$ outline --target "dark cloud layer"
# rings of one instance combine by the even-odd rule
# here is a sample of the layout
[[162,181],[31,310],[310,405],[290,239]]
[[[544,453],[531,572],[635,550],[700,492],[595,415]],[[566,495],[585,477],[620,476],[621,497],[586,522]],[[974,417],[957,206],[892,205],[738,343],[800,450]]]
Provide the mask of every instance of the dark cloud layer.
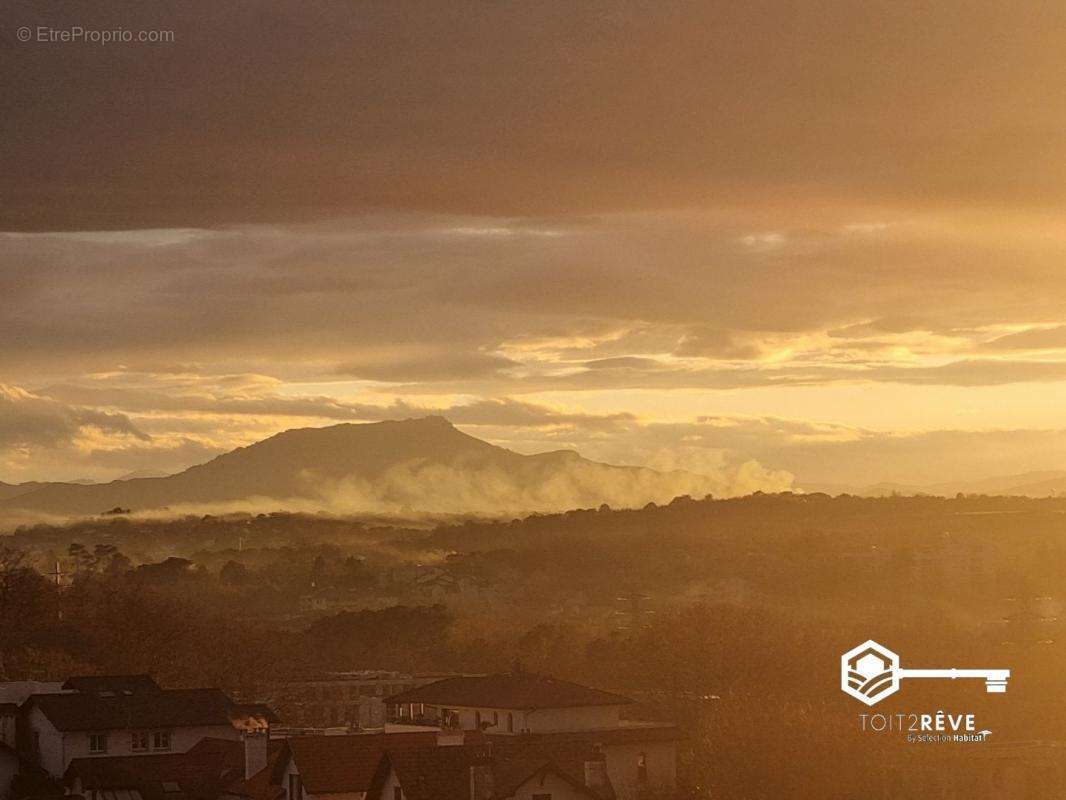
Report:
[[[0,229],[163,227],[303,219],[382,208],[458,213],[555,214],[702,204],[711,199],[763,203],[785,198],[862,196],[899,201],[1061,202],[1064,193],[1061,86],[1066,76],[1061,50],[1066,10],[1058,3],[954,2],[783,2],[709,3],[696,0],[512,3],[285,0],[263,3],[154,0],[133,4],[74,0],[60,4],[20,0],[5,7],[3,113]],[[174,31],[173,43],[101,45],[36,41],[36,29],[74,27]],[[35,41],[20,44],[13,35],[18,26],[31,26]]]

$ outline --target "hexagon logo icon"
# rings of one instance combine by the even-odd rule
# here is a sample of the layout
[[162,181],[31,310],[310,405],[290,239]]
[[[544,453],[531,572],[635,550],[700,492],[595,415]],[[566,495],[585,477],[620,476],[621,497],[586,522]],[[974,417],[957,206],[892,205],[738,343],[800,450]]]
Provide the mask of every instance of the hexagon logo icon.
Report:
[[869,706],[873,705],[898,691],[900,682],[900,668],[898,655],[872,640],[868,640],[845,653],[841,658],[841,689],[847,694]]

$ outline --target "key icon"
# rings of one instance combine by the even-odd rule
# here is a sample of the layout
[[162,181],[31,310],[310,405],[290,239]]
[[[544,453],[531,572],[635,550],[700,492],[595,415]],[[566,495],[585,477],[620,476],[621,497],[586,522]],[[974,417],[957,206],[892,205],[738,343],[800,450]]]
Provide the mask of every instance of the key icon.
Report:
[[901,679],[933,678],[946,679],[984,679],[987,693],[1005,693],[1010,669],[901,669],[898,655],[873,640],[869,640],[844,654],[841,658],[841,687],[844,692],[870,706],[898,691]]

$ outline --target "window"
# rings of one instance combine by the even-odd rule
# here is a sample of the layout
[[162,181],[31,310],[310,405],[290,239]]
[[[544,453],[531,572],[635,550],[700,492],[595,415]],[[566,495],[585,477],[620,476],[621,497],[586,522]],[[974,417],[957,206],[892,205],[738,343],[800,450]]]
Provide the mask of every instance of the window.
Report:
[[146,732],[133,732],[131,735],[131,750],[136,752],[149,750],[149,734]]
[[507,729],[508,733],[514,733],[514,720],[513,713],[508,713],[507,718]]
[[480,710],[475,710],[475,729],[480,731],[482,724],[482,715]]
[[494,727],[499,725],[499,715],[497,711],[493,711],[493,725]]
[[107,733],[98,733],[96,734],[89,734],[89,753],[94,754],[107,753]]
[[647,761],[646,754],[642,752],[638,755],[637,764],[637,781],[642,784],[647,783],[648,776],[647,769]]
[[401,786],[395,786],[393,789],[393,800],[403,800],[403,794]]
[[157,731],[152,734],[152,746],[154,750],[169,750],[171,747],[171,733],[168,731]]

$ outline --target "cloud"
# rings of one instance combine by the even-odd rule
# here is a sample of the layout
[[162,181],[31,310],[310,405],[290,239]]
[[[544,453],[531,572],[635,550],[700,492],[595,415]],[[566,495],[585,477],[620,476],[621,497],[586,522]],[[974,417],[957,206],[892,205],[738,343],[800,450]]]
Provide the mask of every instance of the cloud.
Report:
[[451,352],[422,353],[412,357],[383,357],[358,363],[344,364],[336,368],[336,373],[363,379],[390,382],[424,381],[429,382],[444,380],[479,379],[500,375],[504,370],[518,366],[517,362],[492,353],[470,352]]
[[717,465],[734,471],[751,461],[755,472],[794,476],[794,486],[807,489],[824,483],[859,488],[885,481],[913,485],[927,485],[1044,470],[1062,470],[1066,465],[1061,454],[1066,451],[1066,430],[1013,428],[978,430],[885,431],[844,425],[764,416],[714,415],[683,423],[652,423],[630,426],[623,435],[606,439],[589,437],[575,443],[587,456],[602,460],[667,465],[709,471]]
[[618,371],[622,372],[635,371],[640,372],[655,371],[669,367],[665,364],[653,358],[627,356],[601,359],[585,362],[582,366],[585,370],[596,371]]
[[727,330],[701,327],[688,330],[677,344],[674,354],[680,356],[697,356],[717,359],[738,360],[750,360],[759,358],[765,352],[756,342],[751,339]]
[[71,445],[90,428],[100,433],[148,442],[149,436],[137,428],[126,415],[97,411],[92,409],[69,405],[13,387],[0,384],[0,449],[58,448]]
[[[120,408],[134,415],[147,415],[145,419],[179,415],[195,418],[205,415],[229,417],[301,417],[333,421],[377,421],[433,415],[445,416],[451,421],[468,425],[537,427],[546,426],[578,426],[596,429],[608,428],[618,422],[634,419],[633,415],[624,413],[597,414],[568,411],[510,398],[484,398],[445,404],[416,404],[397,399],[387,405],[344,401],[326,396],[284,396],[269,390],[275,386],[270,382],[257,393],[231,394],[218,390],[230,383],[230,375],[216,378],[186,379],[184,389],[165,391],[137,387],[58,384],[38,391],[43,396],[57,401],[110,408]],[[125,380],[137,380],[149,384],[159,379],[158,374],[125,375]]]
[[982,344],[982,348],[988,350],[1057,350],[1066,349],[1066,326],[1061,326],[1035,328],[998,337]]
[[[364,1],[346,5],[280,0],[268,10],[161,3],[119,4],[67,3],[59,14],[25,1],[11,8],[10,25],[174,31],[175,41],[150,47],[56,49],[50,45],[14,47],[7,52],[17,80],[5,82],[0,99],[12,131],[2,139],[6,168],[0,178],[7,228],[182,227],[304,218],[387,207],[450,213],[548,215],[691,206],[710,197],[773,202],[801,194],[806,203],[863,192],[881,201],[1059,203],[1063,197],[1063,113],[1055,89],[1066,77],[1061,57],[1062,12],[1056,3],[1024,7],[974,0],[963,19],[951,5],[929,4],[908,15],[880,5],[857,14],[846,0],[789,7],[786,25],[770,4],[638,3],[604,6],[554,2],[491,5],[429,4],[401,15],[388,3]],[[892,222],[878,212],[849,214],[837,227],[869,219]],[[782,229],[765,223],[746,236]]]
[[935,326],[927,320],[905,315],[891,316],[853,324],[826,332],[830,337],[848,339],[864,338],[889,334],[899,334],[917,331],[932,331]]
[[[768,213],[684,212],[633,214],[560,221],[381,215],[312,225],[96,234],[6,234],[0,262],[0,290],[18,300],[0,307],[0,337],[17,345],[0,350],[0,375],[21,384],[89,372],[148,371],[167,364],[199,374],[255,374],[269,382],[317,382],[348,378],[397,384],[396,390],[504,396],[542,385],[667,386],[738,386],[848,379],[839,367],[870,368],[873,354],[890,369],[889,380],[927,379],[904,368],[939,368],[914,356],[935,354],[991,375],[1005,368],[977,364],[990,351],[979,346],[997,333],[1056,320],[1066,296],[1055,265],[1066,255],[1066,240],[998,229],[983,217],[912,216],[878,234],[876,247],[840,229],[843,211],[821,209],[788,226],[787,254],[754,253],[736,245],[740,233],[759,229]],[[472,236],[453,231],[490,226],[510,235]],[[880,380],[881,372],[869,368],[862,380]],[[540,223],[552,236],[531,235]]]

